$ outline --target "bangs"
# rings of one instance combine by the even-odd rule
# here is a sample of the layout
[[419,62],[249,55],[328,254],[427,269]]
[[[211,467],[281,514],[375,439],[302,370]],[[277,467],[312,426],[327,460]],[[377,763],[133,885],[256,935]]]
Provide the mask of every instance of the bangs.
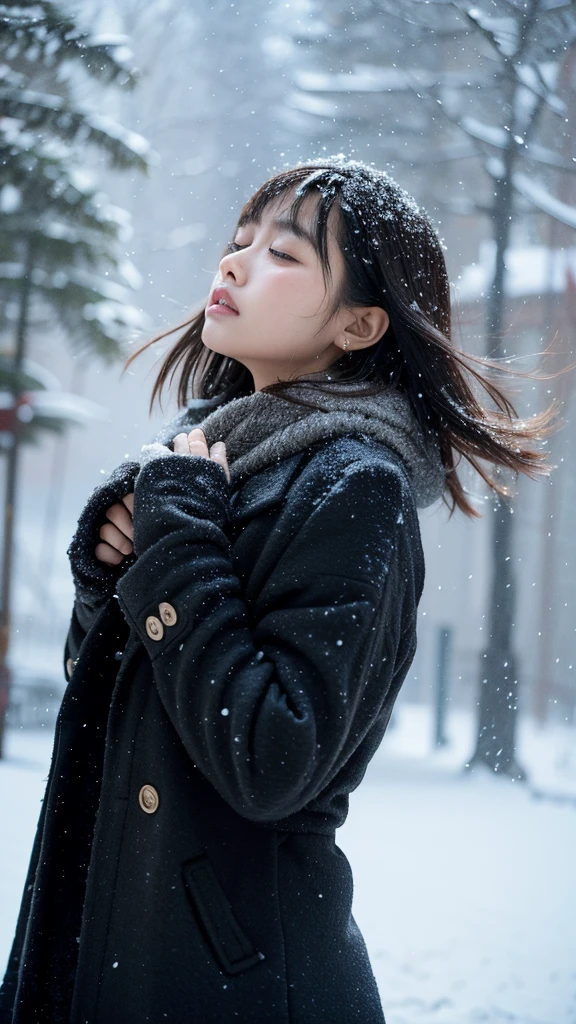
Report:
[[[340,205],[339,201],[341,176],[325,166],[317,166],[312,169],[308,167],[302,167],[281,173],[260,187],[245,205],[240,214],[237,224],[238,228],[254,223],[259,224],[266,209],[296,190],[291,204],[283,211],[283,216],[296,235],[304,234],[311,243],[321,263],[325,284],[332,278],[328,254],[328,243],[327,236],[329,216],[332,208],[336,207],[336,233],[341,234]],[[300,212],[303,205],[310,196],[314,196],[316,202],[311,225],[304,225],[300,219]]]

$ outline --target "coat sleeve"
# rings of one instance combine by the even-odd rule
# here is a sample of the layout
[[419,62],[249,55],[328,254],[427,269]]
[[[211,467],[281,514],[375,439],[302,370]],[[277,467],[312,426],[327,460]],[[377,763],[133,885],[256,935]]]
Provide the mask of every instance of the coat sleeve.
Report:
[[75,597],[70,624],[64,648],[64,665],[66,678],[70,678],[70,663],[77,659],[82,642],[102,608],[113,595],[119,578],[135,560],[134,555],[126,556],[118,566],[110,566],[96,559],[94,551],[100,539],[99,530],[106,520],[105,512],[113,505],[134,489],[134,482],[139,470],[139,462],[127,461],[118,466],[104,483],[93,490],[80,515],[76,529],[67,551],[75,589]]
[[[106,510],[133,490],[135,480],[140,468],[139,460],[127,460],[114,469],[106,481],[94,489],[81,512],[76,529],[67,551],[75,589],[75,597],[70,624],[64,648],[64,668],[66,678],[70,678],[70,666],[77,660],[83,640],[105,604],[112,598],[119,578],[135,561],[135,555],[125,556],[119,566],[110,566],[96,559],[94,551],[100,539],[99,530],[106,520]],[[180,413],[162,428],[156,440],[162,437],[167,445],[172,446],[172,440],[176,433],[184,430],[188,433],[212,404],[209,400],[197,400],[196,404]]]
[[[116,468],[105,482],[94,490],[88,499],[80,515],[76,530],[67,551],[75,587],[76,598],[80,608],[89,611],[98,610],[106,599],[113,595],[118,578],[134,560],[134,556],[126,556],[118,566],[110,566],[96,559],[94,552],[100,539],[99,530],[106,521],[105,513],[109,507],[121,501],[123,497],[134,489],[134,484],[139,468],[139,463],[135,461],[127,461]],[[79,615],[81,619],[83,614],[81,609]]]
[[164,455],[143,466],[136,482],[134,520],[136,561],[118,583],[118,597],[126,619],[138,633],[152,661],[155,682],[165,708],[191,759],[224,799],[241,815],[255,821],[275,821],[298,811],[318,795],[351,754],[373,722],[366,722],[366,708],[382,707],[386,693],[366,694],[369,685],[385,690],[381,678],[391,679],[374,667],[375,651],[381,661],[383,630],[388,652],[398,649],[407,602],[413,611],[414,582],[410,570],[397,573],[399,554],[405,558],[401,509],[412,500],[405,474],[391,463],[350,465],[333,486],[321,490],[310,514],[272,571],[261,595],[249,608],[233,564],[226,525],[230,517],[229,487],[222,466],[195,455]]
[[[125,556],[119,566],[110,566],[96,559],[94,552],[100,539],[99,530],[106,521],[105,511],[134,489],[135,480],[140,468],[140,461],[126,460],[113,470],[107,480],[92,491],[80,515],[76,530],[67,550],[75,589],[75,599],[64,657],[66,666],[70,658],[76,660],[83,639],[103,606],[113,595],[119,578],[135,560],[135,555]],[[170,446],[176,433],[183,430],[190,432],[203,407],[211,403],[202,399],[196,412],[193,407],[182,412],[162,428],[160,434]]]

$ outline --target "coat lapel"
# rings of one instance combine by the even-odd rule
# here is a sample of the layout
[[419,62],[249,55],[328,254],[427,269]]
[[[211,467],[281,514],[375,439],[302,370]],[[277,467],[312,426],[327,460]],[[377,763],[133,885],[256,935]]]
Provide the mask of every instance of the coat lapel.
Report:
[[292,477],[296,469],[304,458],[305,452],[300,452],[295,455],[279,462],[252,476],[233,493],[231,499],[234,521],[237,523],[246,521],[282,502],[288,489]]

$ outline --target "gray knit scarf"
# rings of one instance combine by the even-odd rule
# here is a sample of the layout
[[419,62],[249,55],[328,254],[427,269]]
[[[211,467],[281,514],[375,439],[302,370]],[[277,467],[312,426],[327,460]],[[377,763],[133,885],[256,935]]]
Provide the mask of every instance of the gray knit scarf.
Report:
[[353,432],[367,435],[395,451],[404,461],[413,485],[417,507],[426,508],[441,497],[446,487],[445,474],[436,434],[426,433],[420,425],[405,394],[395,389],[376,396],[349,397],[347,385],[330,382],[330,386],[341,390],[341,394],[318,393],[299,385],[294,386],[295,394],[323,405],[327,411],[320,411],[288,401],[280,396],[258,391],[220,404],[198,422],[197,413],[213,407],[213,402],[198,402],[165,427],[157,437],[155,444],[142,447],[142,463],[158,453],[158,443],[165,445],[172,441],[176,433],[198,426],[203,430],[209,447],[217,441],[224,441],[232,484],[237,485],[248,477],[319,442]]

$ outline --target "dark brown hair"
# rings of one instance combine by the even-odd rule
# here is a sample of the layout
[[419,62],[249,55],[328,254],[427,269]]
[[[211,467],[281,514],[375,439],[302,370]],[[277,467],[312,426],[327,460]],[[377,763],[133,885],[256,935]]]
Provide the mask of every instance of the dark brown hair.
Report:
[[[463,456],[494,492],[509,497],[510,489],[489,475],[479,459],[535,478],[547,476],[553,467],[545,463],[548,455],[536,445],[557,428],[555,403],[531,418],[522,420],[496,380],[506,374],[543,380],[549,378],[509,368],[498,361],[458,351],[451,340],[450,285],[441,241],[427,214],[387,173],[356,161],[331,158],[327,162],[306,163],[273,176],[263,184],[241,210],[237,226],[259,222],[267,205],[296,190],[286,217],[297,226],[299,210],[307,196],[316,195],[314,237],[326,284],[331,277],[327,241],[328,214],[334,209],[337,237],[345,262],[344,282],[333,302],[327,320],[339,307],[378,306],[387,310],[391,323],[381,338],[371,346],[342,355],[329,367],[332,381],[349,384],[348,395],[361,398],[396,388],[407,393],[420,426],[437,436],[446,473],[446,486],[452,501],[443,496],[452,513],[457,505],[469,517],[481,515],[467,500],[456,470]],[[178,373],[177,400],[184,407],[190,398],[222,397],[224,401],[250,394],[254,389],[252,373],[236,359],[209,350],[202,342],[204,307],[192,317],[151,339],[128,358],[126,368],[144,349],[180,329],[185,331],[164,359],[152,391],[150,408]],[[324,372],[296,378],[310,390],[310,403],[289,394],[294,381],[277,381],[262,390],[322,409],[321,394],[332,390]],[[489,397],[496,408],[488,409],[473,391],[474,381]],[[371,382],[372,388],[353,391],[358,382]]]

